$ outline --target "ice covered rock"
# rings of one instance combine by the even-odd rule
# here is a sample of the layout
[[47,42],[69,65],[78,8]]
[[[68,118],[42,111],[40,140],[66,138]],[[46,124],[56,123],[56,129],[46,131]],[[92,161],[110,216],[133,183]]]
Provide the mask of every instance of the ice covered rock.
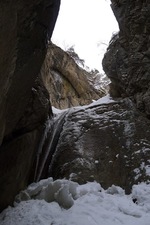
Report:
[[144,207],[147,212],[150,212],[150,198],[149,200],[150,193],[150,183],[147,184],[143,182],[137,185],[133,185],[132,190],[132,198],[135,203],[139,205]]
[[80,183],[85,183],[88,181],[96,181],[101,183],[102,187],[107,188],[114,184],[125,189],[126,192],[130,192],[132,185],[141,181],[150,179],[147,170],[150,164],[149,160],[150,156],[150,121],[139,112],[137,110],[133,102],[129,99],[120,100],[114,101],[107,96],[85,107],[78,107],[70,110],[66,116],[62,131],[59,138],[52,160],[49,165],[49,175],[56,179],[61,178],[69,178]]
[[51,202],[55,201],[62,207],[67,209],[68,208],[72,207],[72,206],[74,203],[74,199],[76,199],[77,193],[77,189],[76,191],[78,184],[75,182],[74,182],[67,180],[59,180],[53,181],[52,177],[48,179],[42,180],[37,183],[32,183],[26,190],[22,191],[17,195],[15,200],[15,204],[19,203],[19,202],[28,200],[33,199],[45,200],[47,202]]
[[106,192],[109,194],[115,195],[113,194],[123,195],[126,193],[124,191],[121,187],[113,185],[106,190]]

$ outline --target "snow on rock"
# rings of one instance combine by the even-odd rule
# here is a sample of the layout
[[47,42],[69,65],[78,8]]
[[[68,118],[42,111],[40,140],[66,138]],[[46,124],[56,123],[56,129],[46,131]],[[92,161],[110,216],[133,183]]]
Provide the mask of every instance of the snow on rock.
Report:
[[133,185],[132,192],[132,197],[136,203],[137,204],[141,206],[148,212],[149,211],[150,213],[150,183],[148,184],[146,184],[142,182],[143,183],[141,183],[138,185]]
[[82,106],[78,106],[66,109],[60,110],[62,109],[58,109],[53,106],[52,107],[53,114],[56,115],[62,114],[64,112],[68,110],[68,111],[72,111],[70,110],[74,111],[83,110],[92,106],[98,106],[96,105],[106,104],[113,103],[115,102],[109,94],[107,94],[107,95],[97,100],[93,100],[93,102],[91,104]]
[[[95,182],[90,182],[84,185],[80,185],[74,182],[67,180],[59,180],[53,181],[51,177],[49,179],[40,181],[29,186],[25,191],[32,199],[15,203],[15,207],[9,207],[0,214],[0,224],[3,225],[149,225],[150,223],[150,184],[142,183],[138,185],[134,185],[132,194],[128,195],[125,195],[124,190],[114,185],[106,190],[102,189],[100,184]],[[68,210],[61,207],[66,204],[62,202],[70,202],[70,198],[74,203]],[[47,200],[49,194],[52,195],[54,200],[49,202]],[[135,204],[132,198],[137,198],[137,202]],[[61,202],[59,199],[60,196]]]
[[96,105],[94,106],[102,104],[107,104],[115,102],[110,96],[108,93],[107,95],[101,98],[96,101],[92,101],[94,102],[89,105],[89,106]]
[[65,110],[58,109],[53,106],[52,105],[52,110],[54,115],[56,116],[57,114],[61,114],[66,111],[70,109],[63,109]]
[[88,181],[95,181],[100,182],[103,188],[107,188],[114,184],[119,186],[125,189],[126,193],[130,193],[133,185],[146,180],[150,179],[150,164],[149,160],[150,156],[150,129],[149,131],[150,121],[144,117],[141,113],[138,112],[131,100],[127,98],[122,100],[117,99],[115,101],[108,95],[87,106],[71,108],[66,115],[56,148],[52,159],[49,163],[49,168],[48,175],[56,179],[65,178],[69,179],[73,173],[72,180],[82,184]]
[[53,181],[52,177],[48,179],[42,180],[40,182],[31,184],[26,190],[20,192],[19,195],[16,196],[15,203],[16,204],[24,200],[28,200],[32,198],[37,199],[43,199],[47,202],[51,202],[56,201],[61,207],[66,208],[66,209],[71,207],[74,203],[73,197],[74,199],[76,195],[77,194],[76,189],[78,185],[77,183],[66,180],[59,180]]
[[113,194],[111,195],[115,194],[124,195],[125,192],[124,191],[122,188],[114,185],[112,185],[112,186],[108,188],[106,192],[109,194]]

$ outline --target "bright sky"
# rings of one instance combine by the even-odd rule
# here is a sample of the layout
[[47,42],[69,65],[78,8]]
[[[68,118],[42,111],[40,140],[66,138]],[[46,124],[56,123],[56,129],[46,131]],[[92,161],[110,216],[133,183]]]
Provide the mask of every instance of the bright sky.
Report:
[[98,69],[102,72],[101,61],[107,46],[100,43],[104,43],[108,44],[113,32],[118,31],[118,26],[115,18],[111,9],[109,0],[61,0],[61,4],[59,16],[57,21],[53,35],[52,41],[64,49],[73,45],[75,45],[75,50],[81,58],[85,59],[87,66]]

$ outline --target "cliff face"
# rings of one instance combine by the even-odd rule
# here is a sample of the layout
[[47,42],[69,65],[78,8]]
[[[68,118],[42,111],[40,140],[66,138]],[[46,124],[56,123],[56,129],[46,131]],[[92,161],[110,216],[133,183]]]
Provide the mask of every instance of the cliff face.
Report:
[[[27,2],[22,0],[23,1],[16,1],[12,3],[11,1],[1,1],[0,6],[0,19],[1,23],[0,44],[1,54],[0,61],[0,105],[1,110],[0,121],[0,125],[3,129],[0,130],[0,144],[2,141],[3,136],[10,134],[16,125],[18,119],[23,113],[31,93],[31,89],[38,74],[46,54],[46,45],[47,35],[51,36],[54,26],[59,6],[59,1],[54,1],[52,0],[48,2],[43,0]],[[56,10],[56,13],[52,12]]]
[[112,0],[111,6],[119,25],[120,31],[112,39],[103,60],[103,67],[106,73],[112,82],[110,92],[113,97],[115,97],[116,102],[105,104],[98,104],[84,108],[78,109],[73,112],[69,112],[64,124],[55,153],[50,165],[50,174],[56,178],[61,177],[67,177],[82,183],[93,180],[99,181],[104,187],[108,187],[113,184],[119,185],[124,188],[128,192],[130,192],[132,185],[136,183],[149,180],[150,176],[149,170],[150,166],[150,130],[149,126],[150,110],[150,22],[150,3],[146,0],[138,0],[132,1],[122,0]]
[[15,195],[31,181],[51,175],[55,178],[66,177],[82,182],[97,180],[105,187],[115,184],[123,187],[129,192],[132,185],[137,182],[149,180],[150,156],[150,131],[149,127],[150,105],[150,90],[149,86],[150,70],[149,63],[150,41],[149,37],[150,29],[149,13],[150,9],[150,3],[145,0],[126,1],[112,0],[112,8],[119,24],[120,30],[119,34],[114,36],[104,57],[103,66],[106,73],[111,80],[111,94],[119,98],[115,101],[101,102],[77,109],[72,109],[52,120],[52,114],[49,98],[51,99],[52,104],[59,108],[63,108],[80,104],[86,104],[93,99],[97,99],[100,95],[89,84],[84,71],[80,70],[73,60],[59,48],[51,44],[46,56],[46,40],[52,33],[59,8],[60,0],[31,0],[29,4],[26,0],[8,1],[0,1],[0,25],[1,29],[0,36],[0,131],[0,210],[12,203]]
[[60,0],[54,0],[47,1],[43,0],[33,0],[29,1],[19,0],[11,1],[0,1],[0,26],[1,30],[0,35],[0,113],[0,195],[0,210],[2,209],[12,202],[16,193],[26,185],[28,181],[33,159],[40,135],[43,129],[44,123],[49,115],[52,115],[50,108],[49,97],[46,90],[41,81],[37,78],[44,60],[46,53],[46,46],[47,36],[50,38],[52,34],[59,8]]
[[87,104],[93,99],[97,99],[101,94],[94,89],[89,83],[85,75],[85,71],[81,70],[75,63],[73,59],[61,49],[51,44],[48,49],[47,39],[51,37],[59,10],[60,0],[31,0],[30,3],[24,0],[12,2],[8,1],[0,1],[0,25],[1,29],[0,36],[0,123],[0,210],[13,202],[14,196],[30,182],[34,179],[36,167],[36,163],[38,159],[37,153],[46,127],[46,120],[52,118],[53,114],[51,109],[50,100],[55,107],[62,108],[82,104]]
[[150,166],[149,157],[150,159],[150,121],[143,117],[137,110],[131,100],[127,98],[123,100],[113,101],[110,99],[105,97],[86,107],[75,108],[74,110],[70,110],[64,119],[64,123],[55,152],[49,166],[49,175],[56,179],[64,177],[80,183],[85,183],[88,181],[96,181],[100,183],[102,187],[107,188],[114,184],[123,187],[128,194],[130,192],[132,187],[135,183],[142,182],[149,180],[150,176],[149,170]]
[[149,118],[150,114],[150,66],[150,35],[149,37],[150,29],[150,3],[146,0],[125,1],[116,0],[112,0],[111,6],[115,16],[118,22],[120,30],[118,34],[113,37],[105,55],[103,61],[103,67],[107,75],[112,81],[112,94],[116,91],[118,96],[132,96],[136,103],[138,109],[145,113]]
[[92,100],[96,100],[104,95],[101,91],[96,90],[90,83],[89,78],[92,77],[88,72],[84,70],[76,64],[73,58],[59,47],[51,43],[48,50],[41,72],[42,79],[49,93],[50,101],[53,106],[57,108],[62,109],[80,105],[85,105],[91,103]]

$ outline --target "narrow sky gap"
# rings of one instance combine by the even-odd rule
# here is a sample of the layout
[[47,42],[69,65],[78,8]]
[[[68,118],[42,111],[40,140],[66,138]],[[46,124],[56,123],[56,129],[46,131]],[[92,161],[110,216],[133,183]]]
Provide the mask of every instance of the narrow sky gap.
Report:
[[109,0],[61,0],[61,4],[59,16],[56,25],[53,35],[52,40],[54,43],[66,50],[69,47],[73,45],[75,46],[75,50],[79,55],[79,56],[85,60],[87,66],[98,69],[101,73],[102,71],[101,61],[105,51],[112,35],[114,33],[118,31],[118,25],[116,20],[111,9]]

